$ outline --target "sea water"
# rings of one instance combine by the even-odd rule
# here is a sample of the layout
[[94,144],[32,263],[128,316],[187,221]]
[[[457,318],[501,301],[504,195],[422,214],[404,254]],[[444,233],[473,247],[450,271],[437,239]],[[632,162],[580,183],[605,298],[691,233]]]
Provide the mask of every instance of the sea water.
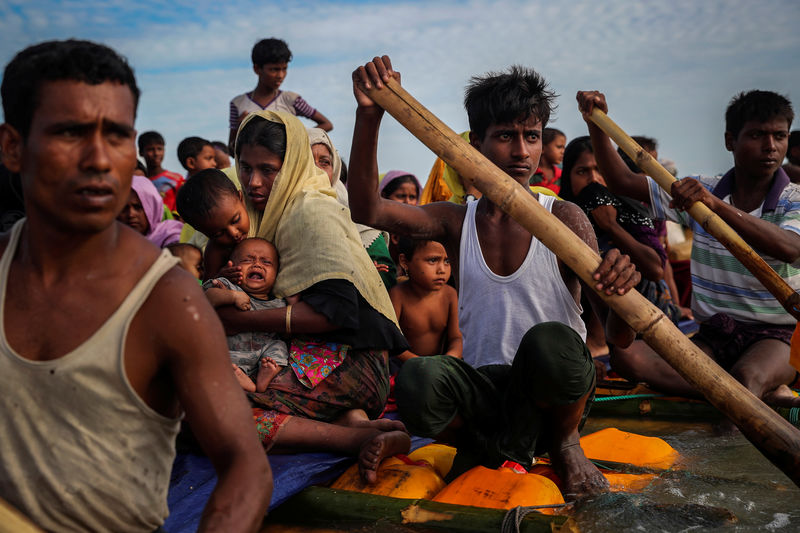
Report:
[[576,505],[571,514],[583,533],[630,532],[663,532],[702,531],[747,532],[800,532],[800,490],[779,469],[774,466],[740,433],[721,433],[716,425],[704,423],[665,422],[636,419],[603,418],[595,419],[590,418],[581,434],[587,434],[606,427],[613,427],[638,434],[662,437],[682,455],[678,463],[670,472],[656,478],[647,488],[636,494],[612,493],[593,498]]

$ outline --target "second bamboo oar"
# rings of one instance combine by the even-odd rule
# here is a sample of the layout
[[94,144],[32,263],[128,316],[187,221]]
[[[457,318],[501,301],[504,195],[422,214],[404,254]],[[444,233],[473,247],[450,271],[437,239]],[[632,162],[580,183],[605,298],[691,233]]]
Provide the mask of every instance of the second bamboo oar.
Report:
[[[707,400],[729,417],[761,452],[800,487],[800,432],[723,370],[691,342],[656,308],[635,290],[624,295],[608,297],[600,291],[600,296],[672,366],[689,382],[706,396]],[[420,104],[392,79],[381,89],[368,89],[367,94],[435,153],[455,169],[496,205],[511,216],[550,249],[591,287],[595,285],[592,275],[600,262],[599,256],[562,223],[542,207],[528,191],[504,173]]]
[[[800,320],[800,297],[788,283],[782,278],[726,223],[707,206],[701,202],[695,202],[687,211],[709,233],[721,243],[746,267],[795,319]],[[594,108],[590,116],[591,120],[596,124],[649,176],[667,193],[671,193],[671,186],[676,180],[664,167],[640,146],[600,109]]]

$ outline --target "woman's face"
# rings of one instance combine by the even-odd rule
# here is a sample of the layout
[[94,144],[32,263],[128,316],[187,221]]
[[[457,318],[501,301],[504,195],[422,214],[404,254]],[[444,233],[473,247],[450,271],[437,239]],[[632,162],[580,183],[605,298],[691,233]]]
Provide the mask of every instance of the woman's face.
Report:
[[417,205],[418,199],[417,187],[412,183],[407,182],[402,184],[387,197],[388,199],[402,203],[413,205]]
[[570,178],[571,182],[572,192],[576,197],[588,184],[596,182],[606,187],[606,183],[599,171],[595,157],[592,152],[586,151],[578,157],[575,165],[572,170]]
[[261,145],[246,145],[242,147],[239,159],[239,178],[243,188],[256,210],[263,211],[269,198],[276,177],[282,166],[283,161],[280,157]]
[[556,135],[554,139],[548,144],[543,146],[542,159],[554,165],[562,164],[566,143],[566,137],[562,135]]
[[314,160],[316,166],[326,172],[333,186],[333,159],[330,151],[326,145],[321,143],[319,144],[314,144],[311,148]]
[[116,219],[127,225],[143,235],[146,235],[149,229],[149,223],[138,195],[133,189],[130,190],[128,201]]

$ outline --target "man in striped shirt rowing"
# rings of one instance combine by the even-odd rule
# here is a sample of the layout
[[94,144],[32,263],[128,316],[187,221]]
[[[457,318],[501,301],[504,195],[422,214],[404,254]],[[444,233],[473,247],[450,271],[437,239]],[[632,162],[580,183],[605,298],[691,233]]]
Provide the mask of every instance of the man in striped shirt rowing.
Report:
[[[587,118],[593,107],[608,111],[604,95],[596,91],[578,92],[579,106],[587,120],[598,163],[611,191],[650,203],[652,217],[687,224],[694,232],[691,262],[693,296],[692,310],[701,327],[693,341],[758,397],[774,405],[800,406],[800,398],[794,397],[788,387],[799,376],[789,364],[789,344],[796,321],[730,252],[684,211],[697,201],[703,202],[737,232],[782,277],[796,290],[800,285],[800,187],[791,183],[781,166],[787,151],[789,131],[794,115],[790,102],[778,93],[754,90],[734,96],[726,112],[725,146],[733,155],[734,167],[720,177],[700,176],[688,177],[674,183],[670,195],[660,189],[652,179],[631,172],[613,148],[609,138]],[[612,367],[629,379],[643,381],[663,392],[688,396],[700,395],[652,350],[636,353],[612,354]]]

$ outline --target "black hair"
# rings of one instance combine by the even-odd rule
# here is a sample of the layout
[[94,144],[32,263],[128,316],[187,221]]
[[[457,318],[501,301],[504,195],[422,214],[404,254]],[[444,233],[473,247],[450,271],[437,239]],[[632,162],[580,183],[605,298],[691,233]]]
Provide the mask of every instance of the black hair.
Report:
[[228,146],[224,143],[221,141],[211,141],[211,143],[210,143],[215,150],[219,150],[226,154],[226,155],[230,156],[230,152]]
[[777,93],[769,91],[753,90],[740,93],[730,101],[725,113],[726,131],[732,134],[736,138],[746,122],[753,120],[760,122],[765,122],[776,117],[785,118],[790,128],[794,117],[792,106],[788,99]]
[[49,41],[30,46],[19,52],[6,66],[0,91],[4,111],[5,121],[19,131],[23,138],[27,138],[35,110],[39,104],[40,90],[43,83],[66,80],[98,85],[107,82],[115,82],[129,87],[134,97],[134,116],[138,105],[140,91],[136,83],[134,72],[124,57],[105,45],[83,40],[67,40],[65,41]]
[[143,172],[146,177],[147,174],[147,170],[146,166],[142,161],[137,158],[136,163],[136,168]]
[[[236,244],[231,252],[230,258],[232,257],[236,250],[238,248],[245,243],[251,241],[255,240],[263,242],[271,246],[275,251],[276,256],[279,256],[278,252],[277,247],[274,243],[262,237],[254,236],[252,237],[247,237],[241,241]],[[279,269],[279,264],[274,266]],[[278,260],[279,262],[279,257],[276,257]]]
[[140,152],[144,150],[148,146],[156,144],[165,145],[165,141],[162,135],[155,131],[147,131],[141,134],[140,134],[137,141],[139,150]]
[[505,73],[492,72],[482,76],[473,77],[465,92],[464,104],[468,114],[470,129],[479,139],[483,139],[490,125],[500,123],[509,123],[534,117],[540,121],[544,128],[556,106],[554,100],[557,95],[550,89],[546,81],[534,70],[515,65]]
[[800,145],[800,130],[795,130],[790,133],[788,140],[788,150],[790,150],[796,146]]
[[236,139],[235,150],[237,159],[240,158],[242,146],[248,145],[261,146],[273,153],[279,156],[282,161],[285,157],[287,142],[286,128],[283,124],[267,120],[261,117],[255,117],[248,122],[241,130]]
[[176,200],[177,211],[183,220],[196,228],[200,226],[209,213],[219,204],[220,199],[226,195],[238,197],[239,193],[232,181],[221,170],[210,168],[198,172],[179,189]]
[[543,129],[542,138],[542,146],[547,145],[554,141],[558,136],[562,136],[566,138],[566,135],[562,131],[555,128],[547,127]]
[[177,148],[177,156],[181,164],[187,171],[190,170],[187,165],[187,161],[189,157],[197,157],[206,145],[213,147],[210,141],[196,136],[192,136],[184,139],[180,142]]
[[343,160],[341,163],[341,168],[339,180],[342,184],[346,184],[347,183],[348,171],[346,163]]
[[190,243],[180,243],[176,242],[174,243],[167,244],[164,248],[168,249],[174,256],[179,257],[182,250],[194,249],[202,254],[202,250],[196,246]]
[[561,185],[559,195],[562,199],[575,202],[576,197],[573,193],[571,186],[571,173],[581,155],[587,152],[594,153],[590,138],[589,136],[580,136],[569,142],[565,149],[562,167]]
[[395,178],[388,183],[380,193],[381,197],[385,198],[389,198],[401,185],[408,183],[414,185],[417,191],[417,196],[420,196],[421,192],[419,189],[419,186],[416,180],[410,175],[404,175]]
[[251,57],[253,65],[259,67],[269,63],[286,63],[290,62],[292,58],[292,54],[286,42],[277,38],[268,38],[258,41],[254,46],[251,53]]
[[408,262],[410,261],[417,250],[432,241],[427,239],[416,239],[403,235],[398,236],[397,248],[398,254],[403,254]]
[[[644,136],[632,136],[631,138],[642,148],[647,152],[653,152],[657,151],[658,145],[656,139]],[[622,159],[631,171],[638,174],[642,174],[644,173],[628,154],[618,147],[617,150]]]

